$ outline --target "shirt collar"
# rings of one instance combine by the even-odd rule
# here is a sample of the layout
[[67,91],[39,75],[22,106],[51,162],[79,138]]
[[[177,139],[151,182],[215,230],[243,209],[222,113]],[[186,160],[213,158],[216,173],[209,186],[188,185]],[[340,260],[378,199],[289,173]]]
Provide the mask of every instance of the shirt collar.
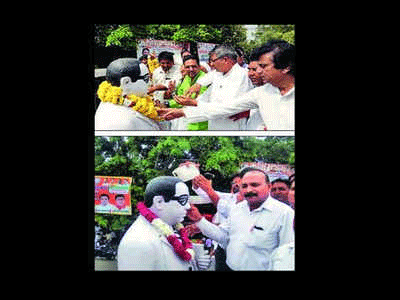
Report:
[[272,199],[270,195],[268,197],[259,208],[258,208],[253,211],[261,211],[265,209],[271,211],[272,211],[273,208],[271,204],[271,199]]
[[237,67],[242,68],[236,63],[235,63],[230,70],[226,73],[225,74],[221,73],[225,77],[229,76],[229,75],[234,73],[235,72],[236,72]]
[[293,86],[293,88],[288,91],[285,95],[281,95],[279,88],[276,87],[271,84],[267,83],[262,86],[267,92],[272,93],[278,95],[283,99],[287,97],[287,98],[292,97],[294,97],[295,90],[295,86]]
[[272,211],[274,208],[273,201],[277,201],[278,200],[274,200],[271,196],[270,194],[265,202],[264,202],[262,206],[266,209],[270,211]]
[[[265,209],[266,210],[273,211],[273,206],[272,201],[273,203],[272,197],[269,195],[266,200],[265,200],[261,206],[256,209],[253,210],[253,212],[262,211]],[[246,205],[249,210],[249,208],[248,201],[245,199],[242,201],[238,203],[244,203],[241,205]]]

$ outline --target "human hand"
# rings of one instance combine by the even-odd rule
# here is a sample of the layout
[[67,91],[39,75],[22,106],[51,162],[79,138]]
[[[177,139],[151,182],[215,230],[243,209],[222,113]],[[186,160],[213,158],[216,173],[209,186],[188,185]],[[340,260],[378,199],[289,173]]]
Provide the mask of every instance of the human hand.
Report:
[[185,227],[189,237],[191,237],[201,232],[199,228],[198,228],[196,224],[190,224],[186,226]]
[[168,121],[171,120],[185,116],[183,110],[184,109],[168,108],[160,108],[162,109],[157,109],[157,112],[160,117],[164,120]]
[[192,204],[189,205],[191,206],[190,208],[187,212],[187,217],[191,220],[195,222],[196,222],[200,221],[203,217],[200,213],[197,207]]
[[174,90],[176,85],[175,81],[173,80],[172,80],[168,82],[168,90]]
[[176,96],[173,98],[177,101],[176,102],[182,105],[191,106],[197,106],[197,101],[189,97],[183,96]]
[[199,187],[206,192],[213,190],[211,182],[211,180],[209,180],[202,175],[200,174],[193,178],[192,183],[194,188],[199,188]]
[[155,91],[154,86],[150,86],[148,89],[147,94],[151,94]]
[[197,97],[200,91],[201,87],[201,85],[200,85],[196,83],[197,84],[195,84],[187,90],[184,94],[185,97],[188,97],[194,93],[195,93],[196,97]]
[[244,111],[231,116],[228,118],[234,121],[235,121],[239,120],[243,118],[248,118],[250,114],[250,110],[246,110],[248,111]]

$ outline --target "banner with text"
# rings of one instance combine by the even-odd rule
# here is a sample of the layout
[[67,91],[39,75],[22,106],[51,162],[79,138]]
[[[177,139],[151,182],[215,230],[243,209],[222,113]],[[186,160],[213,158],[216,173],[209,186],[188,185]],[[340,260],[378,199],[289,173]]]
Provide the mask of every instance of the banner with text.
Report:
[[183,48],[189,49],[189,43],[182,42],[178,42],[167,40],[165,40],[139,39],[137,46],[137,57],[142,56],[142,52],[144,48],[148,48],[150,51],[150,53],[155,53],[157,57],[162,51],[166,51],[174,53],[174,60],[175,64],[182,64],[182,59],[180,54]]
[[126,215],[132,215],[131,200],[130,189],[132,178],[130,177],[106,176],[95,176],[95,213],[109,214]]

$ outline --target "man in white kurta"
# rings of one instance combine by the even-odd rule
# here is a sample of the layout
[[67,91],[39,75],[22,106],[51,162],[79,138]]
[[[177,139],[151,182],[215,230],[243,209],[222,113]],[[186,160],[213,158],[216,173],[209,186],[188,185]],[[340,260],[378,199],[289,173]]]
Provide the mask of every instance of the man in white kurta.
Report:
[[[226,74],[220,73],[216,76],[214,76],[213,81],[207,92],[197,98],[198,104],[197,108],[203,107],[203,103],[208,107],[212,107],[220,104],[225,105],[229,105],[233,99],[242,95],[252,88],[251,82],[247,75],[246,71],[235,62]],[[246,125],[246,119],[242,119],[235,121],[229,119],[229,116],[236,114],[234,112],[233,114],[211,119],[208,125],[208,130],[244,130]]]
[[[154,86],[162,85],[168,88],[168,86],[170,82],[174,82],[174,83],[176,87],[182,78],[182,75],[180,71],[181,65],[177,65],[173,64],[168,70],[164,70],[161,66],[155,69],[153,75],[151,84]],[[164,100],[164,96],[165,90],[156,90],[154,93],[154,99],[156,100],[160,100],[163,104]]]
[[267,84],[256,88],[243,95],[224,103],[216,103],[213,105],[209,105],[202,103],[195,107],[186,107],[182,109],[169,110],[165,109],[158,112],[166,121],[185,116],[189,122],[198,122],[212,119],[216,119],[253,108],[258,108],[265,126],[267,130],[286,130],[290,131],[294,130],[294,109],[295,87],[295,64],[294,57],[295,49],[293,45],[281,40],[272,40],[256,49],[254,57],[257,59],[258,67],[262,69],[263,80]]
[[279,89],[269,84],[265,84],[264,86],[258,87],[239,97],[228,102],[212,105],[203,104],[199,102],[198,107],[187,107],[183,108],[184,114],[189,122],[198,122],[208,120],[213,120],[232,115],[248,109],[258,108],[267,130],[294,130],[294,113],[295,89],[294,87],[285,94],[281,94]]

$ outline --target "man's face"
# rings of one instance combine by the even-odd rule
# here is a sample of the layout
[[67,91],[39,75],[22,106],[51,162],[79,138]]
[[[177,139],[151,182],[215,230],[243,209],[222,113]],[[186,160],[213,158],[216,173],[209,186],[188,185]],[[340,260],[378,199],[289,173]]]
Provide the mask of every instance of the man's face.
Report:
[[163,203],[163,211],[162,216],[158,216],[161,218],[167,223],[172,226],[178,223],[183,221],[188,209],[190,209],[190,205],[187,200],[184,204],[184,199],[189,197],[189,190],[185,183],[181,182],[178,182],[175,187],[175,194],[173,198],[177,200],[170,199],[172,200]]
[[218,58],[218,60],[216,54],[212,54],[211,56],[211,60],[215,69],[220,72],[226,73],[230,68],[228,70],[228,67],[226,63],[226,57]]
[[243,197],[248,201],[250,206],[254,206],[261,205],[265,201],[269,194],[270,185],[266,183],[266,179],[264,174],[260,172],[256,171],[250,171],[243,176],[242,179],[240,192]]
[[160,65],[164,72],[168,72],[169,70],[174,64],[172,61],[163,59],[163,60],[160,61]]
[[125,203],[124,203],[125,201],[123,196],[117,196],[115,200],[117,208],[118,207],[123,207]]
[[198,65],[196,60],[194,59],[190,59],[186,61],[185,60],[184,66],[187,73],[192,79],[199,73],[199,65]]
[[101,205],[104,206],[108,205],[108,197],[105,195],[104,195],[100,197]]
[[288,200],[289,189],[285,183],[281,182],[276,182],[272,184],[271,191],[271,196],[276,199],[285,202],[289,201]]
[[260,56],[258,63],[263,70],[262,78],[263,76],[263,81],[267,83],[270,83],[275,86],[281,81],[283,75],[287,73],[289,71],[285,69],[276,69],[273,62],[273,54],[274,53],[270,52],[264,54]]
[[257,61],[251,61],[248,66],[248,76],[252,82],[254,86],[260,86],[264,84],[262,75],[263,73],[263,69],[259,67]]

